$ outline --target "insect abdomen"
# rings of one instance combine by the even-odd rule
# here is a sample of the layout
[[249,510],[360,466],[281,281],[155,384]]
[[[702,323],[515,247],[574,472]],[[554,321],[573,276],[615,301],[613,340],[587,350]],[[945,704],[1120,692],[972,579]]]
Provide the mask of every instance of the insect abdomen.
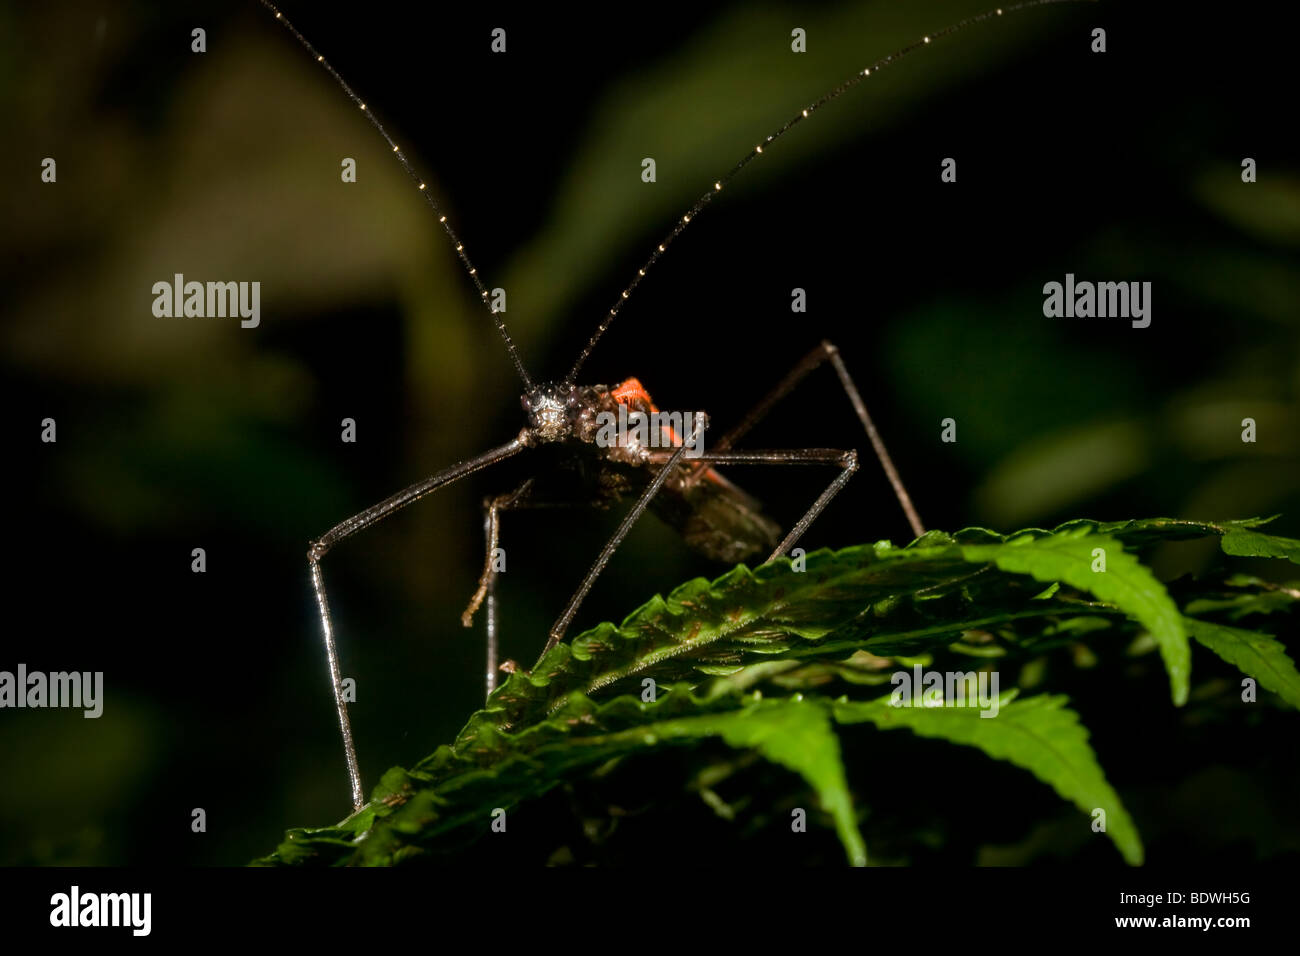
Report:
[[650,506],[660,518],[677,530],[692,549],[714,560],[732,563],[746,561],[756,556],[764,558],[781,542],[781,528],[761,511],[756,501],[714,471],[709,481],[700,481],[671,493],[658,495]]

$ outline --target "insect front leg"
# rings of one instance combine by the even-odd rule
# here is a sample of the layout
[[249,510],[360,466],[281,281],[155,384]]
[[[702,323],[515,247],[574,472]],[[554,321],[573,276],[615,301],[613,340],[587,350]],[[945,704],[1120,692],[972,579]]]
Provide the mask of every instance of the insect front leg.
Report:
[[735,426],[712,445],[715,451],[722,451],[734,446],[735,442],[759,422],[809,374],[828,360],[836,373],[838,379],[866,432],[876,455],[906,516],[915,538],[925,534],[925,529],[897,470],[835,345],[828,341],[823,341],[810,352]]
[[644,512],[684,453],[690,449],[683,445],[666,455],[666,460],[655,477],[643,491],[634,506],[625,517],[590,569],[549,633],[548,639],[538,660],[561,641],[579,607],[618,546],[624,539],[636,521]]
[[339,523],[314,542],[309,549],[307,556],[312,584],[318,608],[330,677],[344,748],[354,810],[358,810],[365,804],[355,746],[346,705],[334,631],[320,561],[333,546],[455,480],[515,455],[526,446],[521,437],[479,456],[460,463],[435,474],[400,491],[381,502]]

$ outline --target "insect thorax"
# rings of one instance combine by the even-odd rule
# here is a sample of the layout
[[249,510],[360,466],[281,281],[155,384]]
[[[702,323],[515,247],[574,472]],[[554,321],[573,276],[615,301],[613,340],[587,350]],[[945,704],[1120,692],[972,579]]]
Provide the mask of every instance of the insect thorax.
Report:
[[521,402],[528,419],[524,434],[525,443],[533,446],[561,442],[579,443],[599,450],[599,456],[618,464],[643,465],[647,459],[650,447],[658,447],[658,440],[644,442],[629,438],[626,431],[608,427],[638,414],[648,417],[658,412],[643,391],[630,395],[623,386],[612,387],[607,385],[575,386],[559,383],[540,386],[522,396]]

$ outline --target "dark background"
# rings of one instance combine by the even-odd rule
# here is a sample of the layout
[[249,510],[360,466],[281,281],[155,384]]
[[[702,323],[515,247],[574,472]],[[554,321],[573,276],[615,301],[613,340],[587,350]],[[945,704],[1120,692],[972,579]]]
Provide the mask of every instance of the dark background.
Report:
[[[0,668],[104,670],[106,714],[95,722],[62,710],[0,714],[0,864],[239,863],[270,850],[286,826],[325,824],[347,811],[347,789],[303,555],[311,537],[409,482],[508,439],[521,427],[517,381],[455,257],[382,141],[323,72],[257,3],[6,5],[0,12],[5,134],[3,374],[8,622]],[[1199,12],[1139,4],[1079,3],[1021,12],[935,42],[815,114],[737,178],[651,273],[586,366],[587,382],[639,376],[663,408],[705,408],[723,430],[822,337],[838,343],[930,528],[1046,526],[1071,517],[1241,517],[1282,512],[1278,533],[1300,533],[1297,307],[1300,188],[1292,142],[1291,13],[1247,2]],[[929,3],[657,4],[599,15],[538,5],[286,4],[286,12],[383,119],[443,202],[488,286],[508,289],[508,324],[534,377],[563,374],[599,318],[676,217],[763,136],[852,72],[990,1]],[[366,783],[448,741],[481,699],[481,635],[458,624],[483,558],[478,500],[517,483],[524,462],[468,480],[337,549],[325,562],[346,673],[360,685],[352,713]],[[1106,769],[1133,811],[1153,861],[1248,862],[1298,851],[1296,768],[1283,756],[1292,715],[1271,712],[1264,727],[1222,710],[1173,712],[1157,662],[1147,660],[1120,692],[1105,669],[1065,678]],[[876,735],[858,759],[857,798],[873,810],[866,838],[889,859],[1006,862],[1074,856],[1084,821],[1025,773],[932,741]],[[505,519],[508,573],[501,586],[505,654],[527,663],[619,515],[545,513]],[[649,519],[623,545],[570,632],[624,613],[695,574],[721,574]],[[752,446],[867,446],[831,375],[822,372],[753,436]],[[1043,318],[1041,286],[1070,272],[1082,279],[1153,281],[1153,325]],[[910,536],[883,478],[870,461],[802,542],[808,548]],[[261,280],[262,326],[244,331],[234,319],[154,319],[151,285],[178,272],[193,280]],[[832,476],[747,468],[731,473],[788,527]],[[1155,556],[1167,574],[1210,568],[1212,553],[1195,547]],[[981,801],[934,788],[934,769],[987,785]],[[1194,681],[1209,695],[1229,672],[1198,651]],[[687,818],[659,816],[653,841],[682,840]],[[706,847],[727,828],[703,813],[695,831]],[[488,52],[492,27],[507,28],[508,54]],[[1108,53],[1088,52],[1092,27],[1108,29]],[[58,159],[58,184],[39,182],[42,157]],[[340,182],[341,157],[357,158],[359,183]],[[43,417],[58,419],[58,444],[39,443]],[[806,316],[788,310],[794,286],[809,290]],[[792,27],[808,30],[809,53],[789,52]],[[358,420],[358,444],[339,442],[341,418]],[[1259,183],[1240,182],[1242,157],[1258,159]],[[939,162],[957,158],[958,183],[939,183]],[[207,549],[208,573],[190,573],[191,548]],[[658,183],[639,181],[643,156],[658,160]],[[206,28],[208,53],[190,53],[192,27]],[[958,420],[958,443],[938,441],[944,417]],[[207,810],[208,833],[190,832],[192,808]],[[1258,421],[1258,443],[1239,441],[1245,416]]]

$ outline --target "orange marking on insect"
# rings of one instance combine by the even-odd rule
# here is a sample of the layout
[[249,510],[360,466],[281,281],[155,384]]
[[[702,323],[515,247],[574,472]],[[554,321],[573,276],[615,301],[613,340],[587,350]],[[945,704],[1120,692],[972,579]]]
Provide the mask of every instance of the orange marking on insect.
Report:
[[[625,380],[613,389],[610,394],[619,404],[631,407],[631,401],[641,401],[656,415],[659,411],[648,392],[636,377],[632,377]],[[683,442],[670,425],[664,425],[663,430],[667,435],[673,447],[679,447]],[[724,483],[724,479],[712,468],[707,468],[704,474],[705,478],[718,483]]]
[[610,394],[621,404],[628,405],[630,399],[640,399],[654,412],[658,411],[649,394],[637,378],[629,378],[616,387]]

